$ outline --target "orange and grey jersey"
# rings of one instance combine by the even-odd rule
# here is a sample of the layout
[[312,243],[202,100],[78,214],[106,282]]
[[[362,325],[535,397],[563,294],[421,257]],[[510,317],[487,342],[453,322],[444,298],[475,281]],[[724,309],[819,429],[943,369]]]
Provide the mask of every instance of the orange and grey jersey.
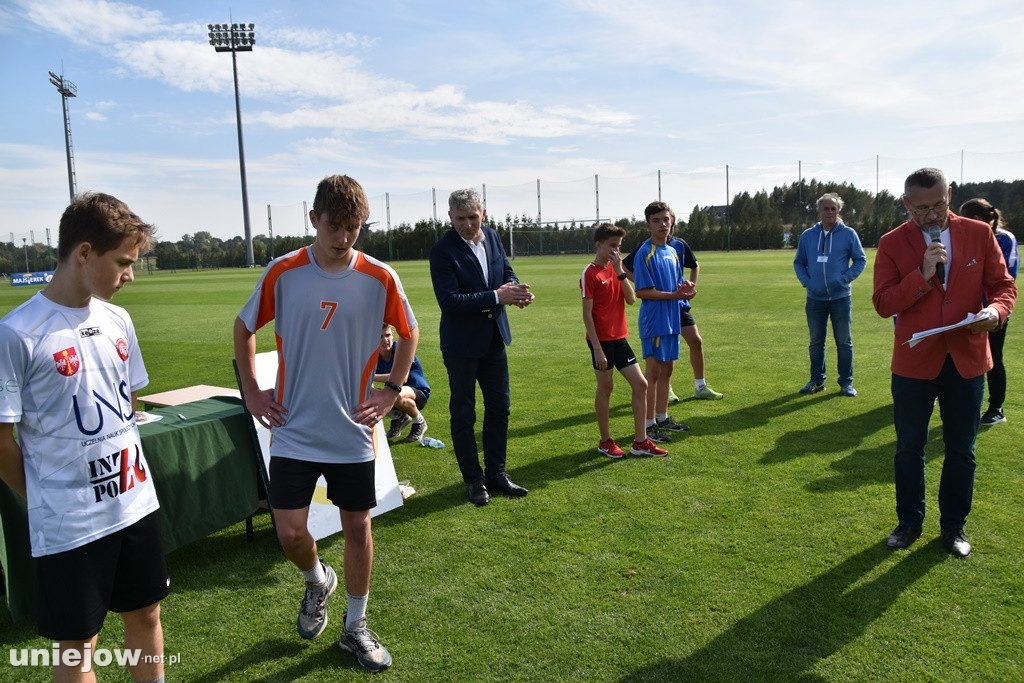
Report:
[[321,463],[354,463],[374,460],[376,449],[371,428],[354,422],[351,412],[368,396],[378,355],[382,323],[392,324],[401,338],[408,338],[417,323],[397,275],[391,267],[356,250],[348,269],[339,273],[324,272],[314,261],[310,246],[285,255],[269,263],[238,317],[252,333],[273,319],[278,357],[275,400],[286,408],[285,424],[272,430],[271,455]]

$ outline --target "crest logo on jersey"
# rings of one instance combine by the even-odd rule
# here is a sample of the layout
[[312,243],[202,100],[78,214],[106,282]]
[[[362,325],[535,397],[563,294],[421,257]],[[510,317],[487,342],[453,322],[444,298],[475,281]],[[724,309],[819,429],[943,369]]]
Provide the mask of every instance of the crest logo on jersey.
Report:
[[119,338],[116,343],[117,352],[122,361],[127,361],[129,355],[128,344],[123,338]]
[[81,365],[80,360],[74,347],[73,346],[53,354],[54,359],[57,371],[62,375],[69,377],[74,375],[79,369]]

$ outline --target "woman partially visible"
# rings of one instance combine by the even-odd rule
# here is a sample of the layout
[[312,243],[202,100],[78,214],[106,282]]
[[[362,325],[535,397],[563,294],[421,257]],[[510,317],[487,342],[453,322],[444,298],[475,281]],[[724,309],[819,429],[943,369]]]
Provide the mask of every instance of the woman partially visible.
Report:
[[[966,201],[960,208],[960,215],[987,223],[991,226],[1003,254],[1010,275],[1016,280],[1019,268],[1019,254],[1017,241],[1014,235],[1006,229],[1001,212],[984,199],[976,198]],[[989,332],[988,338],[994,367],[987,373],[989,396],[989,406],[981,418],[981,426],[987,426],[1007,421],[1003,409],[1007,384],[1006,373],[1003,361],[1003,348],[1005,340],[1006,325],[1000,329]]]

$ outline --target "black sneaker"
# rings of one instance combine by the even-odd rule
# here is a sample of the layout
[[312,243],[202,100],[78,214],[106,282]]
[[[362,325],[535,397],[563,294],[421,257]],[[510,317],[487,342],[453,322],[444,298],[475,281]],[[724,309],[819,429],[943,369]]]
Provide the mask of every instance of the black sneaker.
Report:
[[409,435],[403,439],[403,442],[408,443],[417,442],[421,440],[427,430],[427,424],[425,420],[420,423],[413,422]]
[[886,545],[891,550],[907,548],[918,538],[922,535],[922,528],[913,528],[908,525],[900,524],[894,530],[891,535],[887,538]]
[[649,440],[656,443],[670,443],[672,439],[655,425],[651,425],[646,428],[646,435]]
[[390,426],[386,434],[386,438],[391,439],[399,436],[407,424],[408,424],[412,421],[411,417],[403,413],[401,416],[391,421]]
[[691,429],[686,425],[674,421],[671,417],[666,417],[664,420],[656,421],[656,428],[664,432],[666,431],[673,432],[687,432]]
[[1007,420],[1001,408],[995,409],[989,408],[982,416],[980,420],[980,426],[989,426],[1006,422]]

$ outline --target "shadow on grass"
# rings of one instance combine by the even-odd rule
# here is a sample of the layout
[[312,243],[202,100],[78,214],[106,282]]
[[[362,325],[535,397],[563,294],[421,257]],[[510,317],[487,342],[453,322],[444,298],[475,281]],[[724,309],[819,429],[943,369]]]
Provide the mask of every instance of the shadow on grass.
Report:
[[[711,418],[690,420],[691,424],[698,424],[700,432],[716,435],[756,428],[767,424],[769,421],[803,409],[812,404],[835,399],[841,395],[834,393],[823,393],[807,397],[798,393],[782,395],[770,400],[755,405],[751,405]],[[684,401],[688,406],[691,402]]]
[[[596,414],[592,411],[574,415],[566,415],[543,422],[516,427],[515,407],[514,403],[512,407],[513,413],[510,417],[510,424],[508,435],[510,443],[514,439],[548,433],[562,429],[584,425],[592,425],[594,434],[597,435]],[[616,417],[624,413],[631,413],[631,407],[629,403],[623,404],[614,404],[610,406],[610,417]],[[595,436],[595,445],[598,440]]]
[[0,642],[6,647],[14,648],[19,647],[49,647],[52,641],[43,639],[43,645],[34,644],[31,642],[42,638],[38,633],[35,617],[31,616],[23,618],[15,624],[11,621],[4,598],[0,596]]
[[[257,682],[288,682],[319,673],[325,675],[340,669],[360,670],[359,666],[354,657],[340,650],[334,638],[325,638],[315,645],[302,643],[297,637],[292,639],[278,638],[268,638],[254,644],[216,669],[205,673],[193,679],[197,683],[216,683],[230,677],[245,674],[245,680]],[[302,655],[308,647],[319,647],[321,651],[307,657]],[[273,672],[262,675],[258,673],[273,667]],[[287,659],[297,659],[292,663],[288,663]]]
[[789,432],[780,437],[773,448],[762,456],[760,460],[761,464],[773,464],[787,461],[812,453],[833,453],[853,450],[867,438],[884,428],[891,428],[893,421],[893,409],[890,403],[859,414],[849,415],[804,429]]
[[824,679],[811,670],[817,663],[833,655],[858,637],[896,601],[902,592],[924,576],[934,566],[949,557],[936,539],[917,549],[879,576],[865,582],[864,578],[893,553],[881,543],[870,546],[809,582],[783,595],[740,620],[704,647],[685,658],[665,660],[623,677],[621,683],[637,683],[645,681],[723,681],[754,680],[815,681]]
[[[512,467],[507,471],[513,481],[533,491],[542,490],[549,481],[561,481],[581,476],[606,466],[615,465],[616,461],[598,453],[595,447],[572,453],[562,454],[531,462],[518,467]],[[403,505],[373,520],[374,526],[399,524],[412,519],[421,519],[425,516],[451,508],[464,505],[473,507],[467,498],[466,485],[460,481],[423,495],[418,494],[405,501]],[[500,494],[492,494],[491,498],[505,498]]]
[[259,583],[278,568],[284,558],[268,513],[254,517],[254,536],[251,542],[247,540],[243,525],[236,525],[238,533],[221,533],[204,538],[175,550],[167,556],[168,570],[172,580],[171,592],[175,594],[193,591],[202,592],[217,586],[235,589],[241,583]]
[[[832,473],[809,482],[805,485],[805,489],[811,492],[822,493],[857,489],[865,485],[880,483],[892,483],[894,478],[893,461],[897,445],[894,440],[874,448],[855,450],[844,457],[831,463],[829,467]],[[931,428],[929,433],[928,444],[925,454],[926,462],[945,455],[942,440],[942,425]]]

